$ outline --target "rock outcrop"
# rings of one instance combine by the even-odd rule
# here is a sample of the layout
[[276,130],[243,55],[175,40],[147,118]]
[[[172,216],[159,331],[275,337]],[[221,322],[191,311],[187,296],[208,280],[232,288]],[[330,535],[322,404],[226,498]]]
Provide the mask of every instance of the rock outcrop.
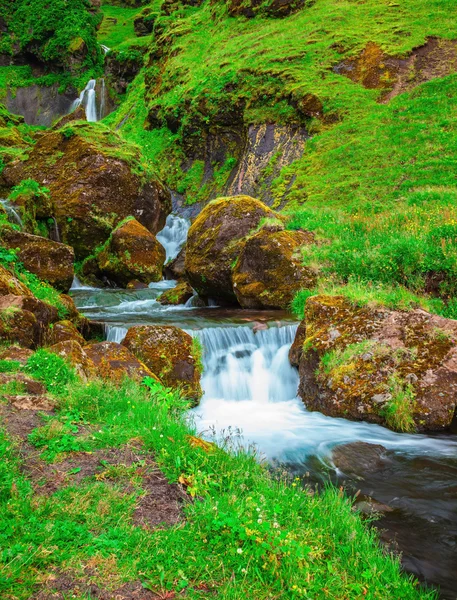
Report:
[[[309,410],[317,410],[327,415],[382,424],[394,430],[411,431],[442,430],[450,427],[457,404],[457,321],[443,318],[418,309],[409,312],[393,311],[382,307],[356,306],[342,296],[314,296],[307,299],[305,311],[305,337],[300,354],[294,347],[293,358],[299,361],[300,384],[299,394]],[[303,338],[303,327],[299,335]]]
[[156,378],[153,372],[123,345],[113,342],[100,342],[102,343],[91,344],[84,347],[84,351],[87,357],[93,364],[97,376],[120,383],[126,376],[141,382],[146,377]]
[[82,345],[86,343],[84,338],[72,322],[68,320],[62,320],[53,324],[46,333],[45,340],[46,345],[51,346],[62,342],[71,341],[75,341]]
[[248,196],[235,196],[233,197],[221,198],[209,203],[202,211],[190,228],[186,247],[185,268],[191,286],[203,297],[209,297],[231,303],[236,303],[236,295],[233,289],[231,274],[234,263],[239,257],[244,239],[259,227],[260,223],[267,218],[276,219],[277,214],[259,201]]
[[174,288],[167,290],[160,295],[157,299],[158,302],[163,305],[181,305],[186,303],[193,295],[193,290],[191,286],[186,282],[182,282],[177,284]]
[[23,283],[8,270],[0,264],[0,296],[2,296],[11,294],[19,296],[33,296],[32,292],[28,288],[24,283]]
[[3,228],[0,234],[0,238],[3,245],[11,249],[16,249],[18,252],[18,258],[24,265],[27,270],[35,274],[42,280],[47,282],[60,291],[66,292],[70,289],[74,275],[74,252],[71,247],[39,236],[19,232],[9,228]]
[[174,326],[135,326],[130,328],[122,344],[142,361],[165,385],[182,391],[183,395],[197,405],[202,393],[200,384],[201,368],[199,350],[189,334]]
[[303,266],[300,252],[300,248],[314,242],[314,238],[312,234],[299,231],[272,231],[266,226],[257,233],[246,240],[232,273],[233,288],[239,303],[243,308],[278,309],[288,309],[296,292],[302,289],[310,289],[316,285],[317,277],[315,272],[311,268]]
[[96,128],[87,123],[71,123],[60,130],[47,132],[40,137],[26,161],[17,161],[8,165],[2,175],[6,185],[13,186],[28,178],[32,178],[49,189],[54,207],[54,215],[58,224],[62,241],[74,247],[77,260],[85,258],[98,246],[105,242],[116,225],[128,216],[132,216],[154,234],[164,226],[166,217],[171,209],[170,195],[154,177],[144,172],[137,149],[129,146],[111,131],[100,126]]

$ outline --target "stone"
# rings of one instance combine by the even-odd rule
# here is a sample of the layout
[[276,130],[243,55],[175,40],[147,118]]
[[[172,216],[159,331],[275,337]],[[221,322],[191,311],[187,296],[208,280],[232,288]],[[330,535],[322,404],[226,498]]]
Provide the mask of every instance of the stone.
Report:
[[33,295],[29,288],[7,269],[4,266],[0,265],[0,296],[3,296],[12,294],[18,296],[33,296]]
[[381,445],[358,441],[336,446],[332,451],[332,460],[335,466],[341,471],[347,475],[351,475],[363,478],[367,474],[371,474],[377,471],[384,469],[388,463],[385,458],[386,448]]
[[176,258],[166,264],[164,268],[164,273],[168,279],[181,280],[186,277],[185,263],[186,251],[186,245],[181,250]]
[[24,265],[27,270],[33,273],[42,280],[47,282],[61,292],[66,292],[70,289],[74,276],[74,251],[70,246],[63,244],[38,236],[26,233],[18,232],[9,228],[4,228],[1,232],[1,241],[5,247],[18,250],[18,258]]
[[233,289],[231,273],[233,265],[240,255],[244,239],[249,235],[260,225],[261,221],[267,218],[276,219],[277,214],[259,201],[248,196],[235,196],[233,197],[221,198],[211,202],[204,208],[190,227],[186,247],[185,268],[189,282],[199,295],[231,303],[237,303],[236,295]]
[[47,350],[56,354],[63,358],[73,367],[80,378],[85,381],[89,378],[97,376],[97,369],[94,363],[88,356],[79,342],[73,339],[63,341],[59,342],[47,348]]
[[165,248],[157,241],[156,237],[135,219],[131,219],[120,224],[112,233],[105,247],[96,255],[98,268],[98,276],[104,276],[118,285],[124,287],[134,279],[145,284],[162,280],[162,271],[166,256]]
[[72,340],[77,342],[82,345],[86,343],[84,338],[72,322],[68,320],[62,320],[53,324],[46,332],[45,344],[51,346],[66,341]]
[[161,380],[164,385],[181,390],[185,397],[197,404],[202,394],[200,380],[202,368],[198,349],[189,334],[174,326],[134,326],[129,329],[122,344],[142,361]]
[[0,359],[19,362],[21,365],[25,365],[30,357],[33,353],[33,351],[29,349],[16,346],[11,346],[7,348],[0,351]]
[[32,312],[12,306],[4,309],[0,309],[0,341],[16,344],[24,348],[35,349],[40,345],[42,338],[42,329],[36,317]]
[[186,282],[182,282],[177,284],[174,288],[164,291],[157,299],[158,302],[163,305],[180,305],[184,304],[193,296],[194,292],[191,286]]
[[315,287],[317,280],[316,273],[311,268],[303,266],[300,254],[300,248],[313,242],[314,235],[300,231],[280,231],[272,232],[267,228],[262,228],[260,231],[246,240],[232,273],[233,288],[239,303],[243,308],[276,309],[289,309],[294,296],[300,289],[309,289]]
[[[359,306],[340,296],[321,296],[308,297],[305,308],[305,318],[301,325],[291,352],[291,362],[299,365],[300,382],[298,393],[309,410],[317,410],[329,416],[372,422],[400,431],[438,431],[450,428],[457,408],[457,321],[430,314],[422,310],[397,311],[375,306]],[[325,354],[326,358],[325,369],[320,363]],[[331,335],[337,329],[340,336]]]
[[94,364],[97,375],[102,378],[119,383],[126,377],[141,381],[146,377],[150,377],[157,380],[155,374],[126,347],[120,344],[113,342],[101,342],[85,346],[84,351],[90,361]]
[[25,179],[32,178],[49,189],[62,242],[72,246],[77,260],[84,259],[107,240],[115,226],[128,216],[133,216],[152,233],[156,233],[164,227],[167,214],[171,211],[171,196],[157,179],[146,173],[136,174],[141,167],[141,158],[134,146],[130,147],[111,130],[98,123],[96,129],[91,123],[72,123],[57,131],[49,131],[41,135],[25,161],[16,161],[7,165],[2,174],[5,184],[12,187]]
[[52,323],[58,320],[58,312],[55,307],[34,297],[28,296],[16,296],[11,294],[0,297],[0,311],[17,310],[23,310],[28,311],[34,314],[39,324],[43,326],[47,326]]
[[46,390],[45,386],[41,383],[33,379],[32,379],[21,373],[0,373],[0,385],[8,384],[13,382],[22,388],[21,392],[31,395],[40,395],[45,394]]

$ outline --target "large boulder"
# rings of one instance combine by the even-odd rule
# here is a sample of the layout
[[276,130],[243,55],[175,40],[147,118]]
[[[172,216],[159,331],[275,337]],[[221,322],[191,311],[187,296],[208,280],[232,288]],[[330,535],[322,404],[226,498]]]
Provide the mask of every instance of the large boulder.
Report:
[[248,196],[233,196],[212,201],[205,207],[189,229],[186,251],[185,266],[189,282],[199,295],[233,303],[237,300],[232,284],[231,273],[233,265],[238,258],[242,249],[244,239],[259,227],[260,223],[267,218],[277,219],[277,214],[261,202]]
[[142,361],[155,373],[165,385],[181,390],[184,396],[197,404],[202,394],[200,383],[201,370],[201,363],[198,348],[190,335],[175,326],[134,326],[128,330],[123,345]]
[[170,193],[151,175],[145,172],[138,149],[126,143],[110,130],[99,125],[95,127],[89,123],[72,123],[57,131],[51,131],[41,135],[26,161],[17,161],[7,166],[2,173],[5,183],[10,186],[19,184],[21,180],[32,178],[49,189],[54,207],[54,215],[57,221],[62,241],[74,247],[77,260],[85,258],[98,246],[105,242],[116,225],[128,216],[132,216],[154,234],[163,228],[166,217],[171,209]]
[[165,249],[149,231],[135,219],[131,219],[122,223],[114,230],[105,246],[97,255],[98,277],[102,276],[125,288],[130,281],[135,280],[145,284],[162,280],[162,271],[166,255]]
[[96,373],[99,377],[120,383],[125,377],[129,377],[141,381],[146,377],[157,379],[154,373],[130,351],[126,347],[114,342],[102,342],[85,346],[84,351],[89,360],[94,364]]
[[7,311],[20,310],[27,311],[34,314],[41,326],[46,327],[58,320],[58,312],[55,307],[32,296],[18,296],[10,294],[11,295],[0,296],[0,311]]
[[35,349],[40,345],[42,337],[42,328],[36,317],[32,312],[18,308],[13,306],[9,308],[0,309],[0,342],[5,342],[17,345],[24,348]]
[[24,265],[27,270],[35,274],[42,280],[46,281],[60,291],[66,292],[70,289],[74,275],[74,251],[70,246],[60,243],[38,236],[19,232],[9,228],[4,228],[1,232],[1,242],[8,248],[18,250],[18,258]]
[[277,309],[288,309],[296,292],[302,289],[313,288],[318,280],[315,271],[309,267],[303,267],[300,252],[300,248],[313,242],[315,238],[312,234],[300,231],[271,231],[267,226],[246,240],[232,274],[233,287],[239,304],[244,308]]
[[389,310],[383,307],[357,306],[342,296],[315,296],[308,298],[305,309],[305,337],[300,330],[301,353],[294,349],[292,360],[298,360],[300,377],[299,394],[309,410],[316,410],[330,416],[373,422],[401,431],[443,430],[451,426],[457,404],[457,322],[418,309],[408,312]]
[[68,320],[62,320],[55,323],[47,330],[45,338],[45,344],[50,346],[67,341],[75,341],[82,345],[86,344],[84,338],[72,322]]
[[74,368],[80,378],[84,381],[92,377],[97,377],[97,370],[93,361],[89,358],[81,344],[75,340],[66,340],[57,343],[47,348],[47,350],[61,357]]

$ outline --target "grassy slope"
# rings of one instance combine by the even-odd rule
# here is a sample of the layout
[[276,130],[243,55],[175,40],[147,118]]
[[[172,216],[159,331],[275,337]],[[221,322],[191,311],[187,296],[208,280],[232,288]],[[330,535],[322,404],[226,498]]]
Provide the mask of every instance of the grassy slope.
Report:
[[[67,451],[91,451],[128,444],[141,445],[146,457],[152,452],[169,481],[186,480],[192,495],[199,499],[185,506],[185,520],[171,528],[146,530],[132,524],[133,511],[143,492],[136,467],[106,474],[107,485],[102,477],[90,477],[75,486],[70,485],[48,496],[35,494],[23,473],[16,445],[3,429],[0,434],[0,500],[2,517],[0,531],[0,585],[2,599],[27,599],[35,586],[57,571],[83,575],[85,566],[91,568],[93,581],[112,590],[125,581],[141,580],[145,586],[171,599],[174,592],[185,590],[185,598],[203,598],[216,592],[219,599],[316,598],[418,599],[433,598],[434,594],[419,589],[399,572],[398,561],[380,551],[374,536],[351,510],[351,503],[333,488],[318,496],[297,481],[272,478],[253,456],[197,443],[190,436],[196,432],[184,419],[185,403],[175,394],[154,383],[150,392],[128,380],[119,388],[97,381],[85,385],[79,384],[60,358],[40,350],[28,363],[28,373],[46,382],[58,400],[56,415],[43,419],[43,426],[35,430],[29,438],[42,452],[42,459],[53,462],[72,456],[77,470],[78,455]],[[130,490],[121,488],[122,476],[130,481]]]

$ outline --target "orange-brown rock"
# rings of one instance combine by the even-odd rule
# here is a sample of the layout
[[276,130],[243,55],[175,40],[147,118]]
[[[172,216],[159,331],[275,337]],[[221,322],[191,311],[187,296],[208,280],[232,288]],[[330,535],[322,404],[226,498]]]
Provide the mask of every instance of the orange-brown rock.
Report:
[[184,396],[197,405],[202,393],[200,384],[201,366],[199,352],[191,336],[179,328],[172,326],[135,326],[130,328],[122,344],[142,361],[156,374],[165,385],[181,390]]
[[60,291],[66,292],[70,289],[74,275],[74,252],[71,247],[42,237],[25,233],[19,232],[9,228],[4,228],[1,232],[1,242],[8,248],[18,250],[18,259],[24,264],[25,268]]
[[182,282],[177,284],[174,288],[164,291],[157,299],[158,302],[163,305],[178,305],[185,304],[193,295],[193,290],[191,286],[186,282]]
[[158,379],[151,370],[142,362],[126,347],[120,344],[113,342],[102,342],[85,346],[84,350],[87,356],[95,366],[97,376],[117,382],[121,382],[126,376],[140,381],[147,377]]
[[30,291],[28,287],[24,284],[15,276],[7,269],[4,266],[0,265],[0,296],[7,295],[11,294],[19,296],[33,296],[32,292]]
[[98,276],[102,275],[124,288],[131,280],[135,279],[146,284],[161,280],[166,254],[162,245],[157,241],[156,237],[135,219],[130,219],[117,227],[112,233],[106,246],[97,254]]
[[262,220],[269,218],[277,218],[277,214],[261,202],[248,196],[233,196],[212,201],[205,207],[190,228],[186,247],[185,268],[191,286],[202,296],[235,303],[236,299],[232,284],[231,273],[233,264],[238,258],[242,249],[244,239],[258,227]]
[[25,348],[36,349],[41,343],[43,329],[36,317],[32,312],[12,306],[0,310],[0,341],[13,343]]
[[46,331],[45,344],[51,346],[66,341],[75,341],[82,345],[86,344],[84,338],[72,322],[68,320],[63,320],[55,323]]
[[0,296],[0,311],[10,310],[23,310],[28,311],[34,314],[37,320],[42,326],[46,326],[58,320],[58,312],[55,307],[42,301],[30,296],[18,296],[10,294],[11,295]]
[[126,148],[126,143],[110,130],[101,126],[94,127],[89,123],[68,124],[61,130],[47,132],[41,135],[26,161],[17,161],[8,165],[1,175],[8,186],[18,185],[23,179],[32,178],[49,189],[54,206],[54,215],[58,223],[62,241],[74,248],[78,261],[91,254],[95,248],[106,241],[114,227],[129,215],[133,216],[151,232],[155,233],[164,227],[166,217],[171,209],[170,195],[155,178],[145,173],[137,174],[141,167],[141,158],[134,146]]
[[97,376],[97,370],[94,363],[88,356],[79,342],[75,340],[66,340],[53,345],[48,348],[48,351],[55,353],[63,358],[74,368],[81,379],[85,381],[88,378]]
[[29,349],[16,346],[11,346],[0,351],[0,359],[3,360],[15,361],[25,365],[30,357],[33,353],[33,351]]
[[[312,296],[306,302],[304,327],[306,331],[299,358],[300,387],[299,393],[309,410],[317,410],[327,415],[377,423],[399,430],[442,430],[450,427],[457,404],[457,321],[443,318],[418,309],[408,312],[388,310],[382,307],[356,306],[342,296]],[[303,327],[299,338],[303,341]]]
[[316,272],[309,267],[303,266],[300,251],[301,247],[308,245],[315,240],[312,234],[299,231],[271,231],[267,226],[246,240],[232,273],[233,288],[239,303],[243,308],[278,309],[288,309],[295,294],[301,289],[309,289],[315,287],[317,280]]

